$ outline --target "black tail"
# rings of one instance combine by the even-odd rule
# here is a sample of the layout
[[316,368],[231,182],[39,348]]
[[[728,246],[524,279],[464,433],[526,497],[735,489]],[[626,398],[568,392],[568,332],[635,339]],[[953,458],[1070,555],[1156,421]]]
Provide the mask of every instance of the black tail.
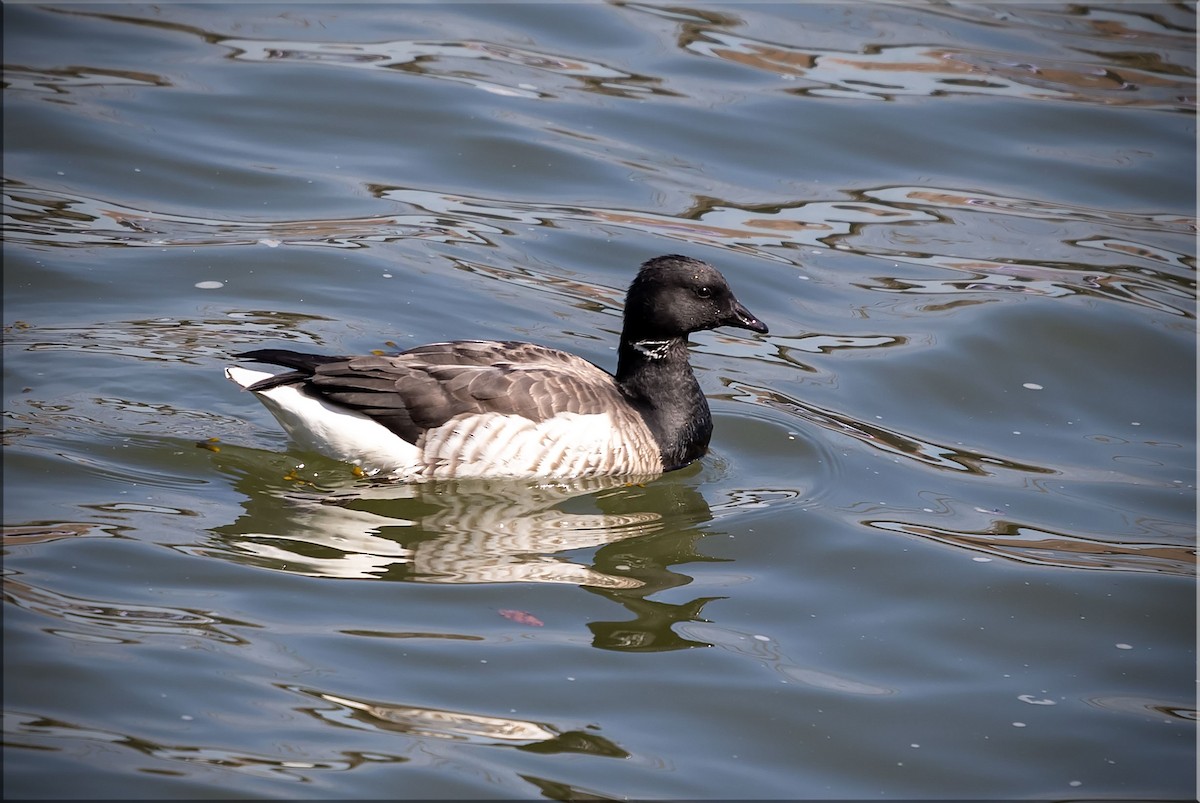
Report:
[[277,349],[261,349],[235,354],[237,358],[295,369],[291,372],[279,374],[262,380],[248,387],[248,390],[257,392],[284,385],[303,384],[311,377],[318,366],[326,363],[342,361],[346,357],[328,356]]
[[259,349],[233,355],[241,359],[290,368],[306,374],[311,374],[317,366],[332,362],[345,361],[347,357],[321,355],[278,349]]

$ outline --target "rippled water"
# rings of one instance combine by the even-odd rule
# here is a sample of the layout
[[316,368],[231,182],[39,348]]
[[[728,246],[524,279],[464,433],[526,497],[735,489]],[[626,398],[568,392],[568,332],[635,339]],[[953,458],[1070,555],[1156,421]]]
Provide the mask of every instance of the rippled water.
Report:
[[[926,798],[1179,799],[1195,794],[1196,297],[1195,4],[647,4],[4,5],[4,348],[5,796],[11,798]],[[267,345],[350,353],[457,337],[534,339],[613,367],[623,289],[640,261],[674,251],[713,261],[772,334],[720,331],[695,337],[693,360],[716,416],[713,450],[701,464],[646,482],[376,484],[290,446],[267,412],[221,377],[230,352]]]

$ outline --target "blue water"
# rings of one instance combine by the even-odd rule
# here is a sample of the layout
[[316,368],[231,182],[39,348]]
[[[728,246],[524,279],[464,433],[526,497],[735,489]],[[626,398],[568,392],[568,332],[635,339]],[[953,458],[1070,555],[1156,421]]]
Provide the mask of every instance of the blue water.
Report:
[[[1194,4],[728,4],[4,5],[4,797],[9,798],[1187,799],[1196,793],[1196,193]],[[771,334],[726,330],[695,336],[692,361],[715,414],[713,449],[701,463],[644,483],[468,483],[405,487],[356,478],[347,466],[297,450],[258,403],[221,376],[233,352],[265,346],[353,354],[452,338],[532,339],[613,367],[624,287],[645,258],[678,251],[713,262]]]

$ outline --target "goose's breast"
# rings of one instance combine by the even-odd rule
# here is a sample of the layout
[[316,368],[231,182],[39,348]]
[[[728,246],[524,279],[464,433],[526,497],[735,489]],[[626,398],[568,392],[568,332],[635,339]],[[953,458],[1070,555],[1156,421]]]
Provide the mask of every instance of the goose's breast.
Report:
[[427,430],[418,444],[423,452],[421,475],[427,479],[458,477],[502,476],[521,477],[572,477],[614,474],[656,474],[663,471],[659,447],[641,418],[605,413],[560,413],[538,422],[518,415],[489,413],[459,416],[434,429]]

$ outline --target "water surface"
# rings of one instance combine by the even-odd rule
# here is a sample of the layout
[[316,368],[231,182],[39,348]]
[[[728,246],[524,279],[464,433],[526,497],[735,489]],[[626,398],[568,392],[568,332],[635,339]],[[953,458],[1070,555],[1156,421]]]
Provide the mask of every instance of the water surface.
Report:
[[[1184,799],[1195,793],[1195,8],[1193,4],[613,4],[195,5],[4,5],[4,497],[6,798],[437,798]],[[264,346],[350,354],[452,338],[520,338],[570,350],[612,368],[624,289],[640,261],[678,251],[715,263],[771,335],[728,330],[696,336],[692,359],[716,417],[712,452],[698,465],[646,482],[384,484],[294,448],[263,408],[220,375],[232,352]]]

